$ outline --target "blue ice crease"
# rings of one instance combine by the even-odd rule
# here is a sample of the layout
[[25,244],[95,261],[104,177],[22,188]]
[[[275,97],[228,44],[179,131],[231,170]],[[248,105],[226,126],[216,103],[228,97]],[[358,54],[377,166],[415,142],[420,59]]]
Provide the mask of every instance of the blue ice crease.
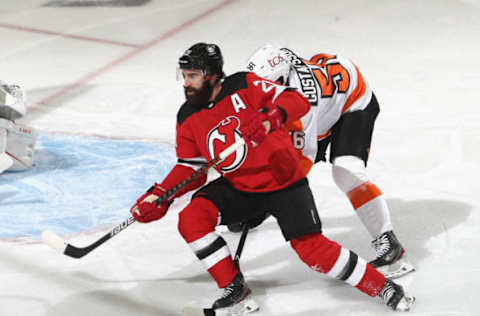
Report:
[[175,152],[173,146],[164,143],[116,140],[91,137],[50,134],[41,134],[38,139],[34,165],[30,170],[19,172],[7,172],[0,175],[0,213],[2,220],[0,227],[0,238],[24,237],[28,239],[38,239],[42,231],[49,229],[61,235],[75,233],[98,227],[119,223],[129,216],[128,210],[137,198],[142,194],[156,181],[161,181],[175,163]]

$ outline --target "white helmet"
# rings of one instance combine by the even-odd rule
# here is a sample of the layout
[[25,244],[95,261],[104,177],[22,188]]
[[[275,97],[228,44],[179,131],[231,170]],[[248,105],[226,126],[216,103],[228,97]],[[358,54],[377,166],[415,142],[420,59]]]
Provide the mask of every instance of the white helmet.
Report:
[[249,59],[247,63],[247,69],[255,73],[259,76],[272,81],[282,80],[281,83],[286,84],[288,80],[291,64],[284,52],[279,48],[271,44],[266,44],[257,50]]

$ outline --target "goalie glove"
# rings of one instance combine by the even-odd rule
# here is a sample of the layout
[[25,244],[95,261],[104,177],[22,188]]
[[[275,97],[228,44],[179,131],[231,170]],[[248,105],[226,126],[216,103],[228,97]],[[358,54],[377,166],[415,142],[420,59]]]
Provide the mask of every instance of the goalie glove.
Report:
[[131,208],[130,211],[135,219],[139,222],[143,223],[147,223],[153,221],[161,219],[166,213],[170,205],[174,201],[171,199],[169,199],[157,206],[154,202],[161,196],[166,193],[166,190],[158,184],[156,183],[144,194],[143,194]]
[[277,106],[270,108],[265,107],[261,109],[257,115],[250,121],[242,127],[240,129],[241,134],[248,144],[254,147],[261,143],[265,138],[268,134],[282,127],[286,119],[286,114],[284,110]]

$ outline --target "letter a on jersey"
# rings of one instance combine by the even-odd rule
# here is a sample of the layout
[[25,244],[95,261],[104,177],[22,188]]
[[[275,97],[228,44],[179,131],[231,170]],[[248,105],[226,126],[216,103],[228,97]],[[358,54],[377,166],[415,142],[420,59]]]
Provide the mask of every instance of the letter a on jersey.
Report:
[[245,105],[240,97],[240,96],[236,93],[231,96],[231,100],[235,111],[237,113],[239,113],[241,109],[245,110],[247,109],[246,105]]
[[[240,121],[236,116],[229,116],[223,120],[215,127],[210,131],[207,137],[209,155],[213,158],[218,155],[218,154],[241,138],[241,135],[239,131]],[[233,171],[240,167],[246,158],[247,152],[247,145],[244,145],[224,160],[217,168],[224,173]]]

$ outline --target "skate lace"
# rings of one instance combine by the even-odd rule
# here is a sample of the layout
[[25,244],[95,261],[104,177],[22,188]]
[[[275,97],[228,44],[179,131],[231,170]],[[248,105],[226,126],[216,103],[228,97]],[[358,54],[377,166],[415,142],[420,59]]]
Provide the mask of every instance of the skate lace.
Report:
[[389,252],[391,247],[389,237],[388,239],[387,235],[383,235],[376,239],[372,242],[374,247],[376,251],[376,258],[379,258]]
[[382,291],[381,295],[385,303],[388,304],[390,300],[395,293],[395,289],[391,285],[387,285],[383,291]]
[[226,287],[224,290],[223,294],[222,294],[221,298],[225,298],[231,295],[234,291],[233,287]]

